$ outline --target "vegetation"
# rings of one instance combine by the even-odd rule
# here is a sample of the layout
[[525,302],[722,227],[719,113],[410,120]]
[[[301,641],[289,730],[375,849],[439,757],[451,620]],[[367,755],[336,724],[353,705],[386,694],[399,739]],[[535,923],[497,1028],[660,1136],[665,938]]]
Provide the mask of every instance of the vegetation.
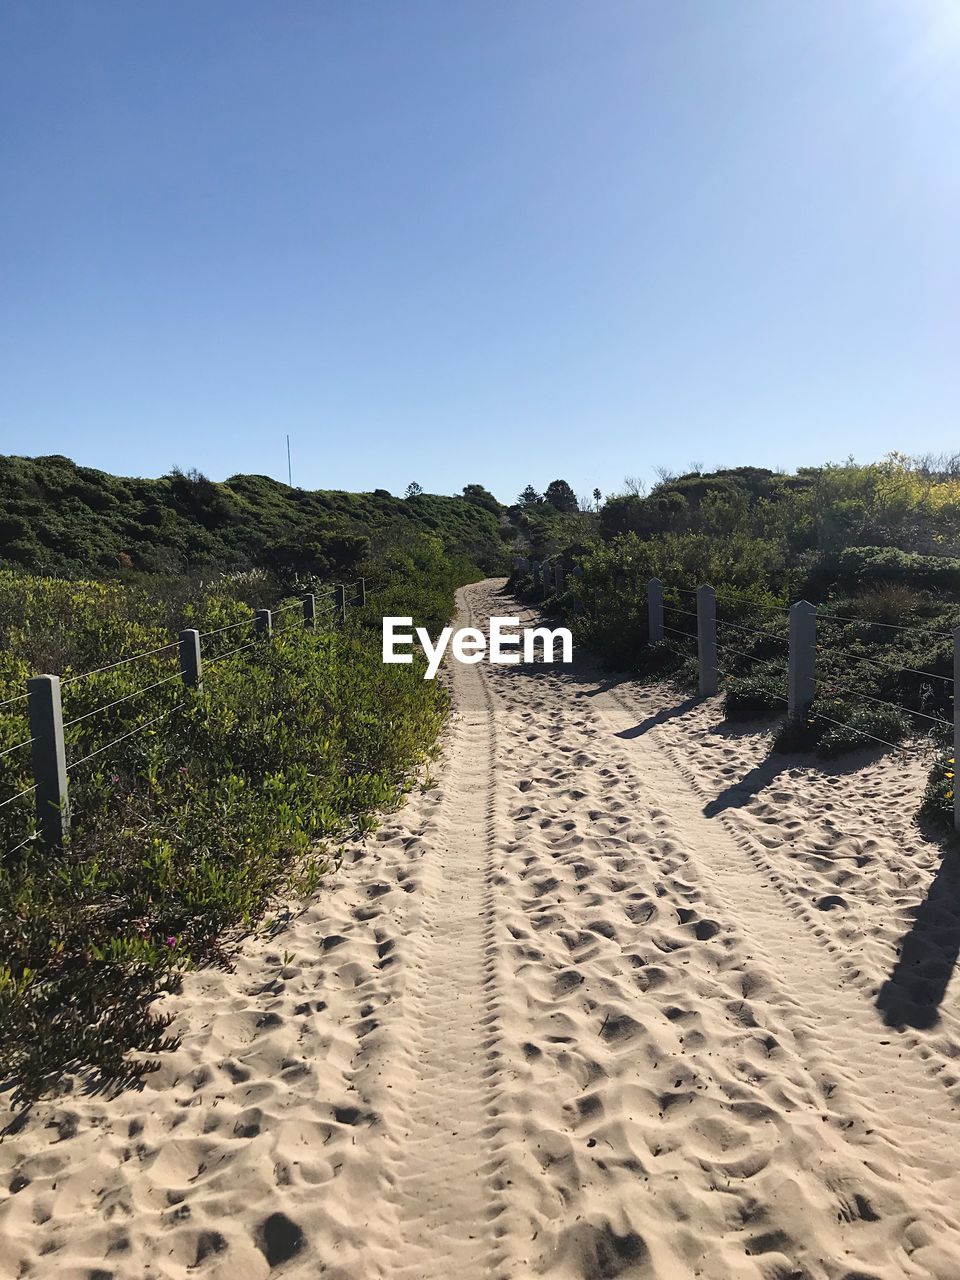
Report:
[[460,496],[428,495],[411,483],[406,498],[392,497],[385,489],[363,494],[295,489],[263,476],[234,476],[221,485],[196,472],[176,469],[162,479],[129,479],[78,466],[63,456],[37,458],[0,457],[0,566],[60,577],[101,577],[133,574],[204,575],[268,566],[282,574],[307,573],[333,577],[358,573],[385,550],[424,533],[439,537],[447,554],[468,560],[491,573],[502,569],[505,555],[498,503],[481,485],[469,485]]
[[565,554],[568,558],[573,552],[584,550],[588,540],[595,536],[597,528],[595,511],[586,506],[583,510],[572,488],[567,481],[560,479],[550,482],[542,495],[531,484],[525,488],[513,506],[507,509],[508,529],[516,550],[535,559],[541,559]]
[[[262,477],[234,477],[223,485],[177,470],[160,480],[128,480],[79,467],[63,458],[0,460],[0,1071],[27,1099],[72,1065],[116,1073],[131,1064],[130,1050],[156,1051],[168,1033],[152,1002],[190,965],[222,957],[235,931],[257,927],[277,892],[308,892],[334,863],[341,840],[373,829],[377,813],[400,802],[418,764],[430,756],[447,706],[442,685],[422,680],[421,665],[382,665],[378,622],[383,613],[410,614],[433,633],[449,619],[456,585],[501,568],[509,548],[583,567],[558,604],[572,614],[576,637],[615,665],[689,684],[696,676],[690,633],[698,584],[716,584],[725,716],[732,720],[782,717],[786,694],[787,605],[803,596],[819,605],[818,699],[804,723],[777,729],[776,749],[839,752],[929,739],[938,750],[923,807],[938,822],[951,818],[954,767],[943,722],[952,718],[952,628],[960,619],[960,464],[893,457],[880,464],[832,466],[785,475],[750,468],[663,478],[648,495],[636,481],[612,499],[578,502],[566,481],[554,480],[540,493],[530,485],[510,509],[476,483],[454,498],[426,494],[413,482],[404,496],[300,491]],[[73,813],[70,844],[62,853],[40,852],[32,831],[29,767],[23,681],[39,669],[62,673]],[[326,617],[312,634],[301,626],[299,594],[363,575],[378,593],[339,630]],[[170,637],[185,624],[205,632],[203,691],[184,690]],[[654,575],[665,583],[670,632],[663,645],[647,645],[646,581]],[[248,628],[253,607],[278,609],[276,637],[257,641]]]
[[[557,552],[584,569],[580,584],[570,578],[565,608],[578,593],[582,610],[572,618],[578,641],[597,650],[609,665],[689,683],[695,677],[694,644],[678,633],[696,631],[694,589],[705,581],[716,586],[725,717],[732,720],[782,716],[786,703],[787,607],[801,597],[818,605],[818,699],[804,725],[782,729],[775,738],[779,750],[811,749],[825,755],[928,738],[934,746],[946,741],[953,710],[951,630],[960,622],[960,458],[914,459],[894,454],[881,463],[832,465],[787,475],[751,467],[663,478],[647,495],[635,481],[602,506],[593,538],[578,530]],[[945,819],[952,805],[952,761],[944,752],[932,771],[925,811]],[[648,646],[646,584],[652,576],[664,582],[668,632],[663,645]]]
[[[158,993],[174,988],[186,966],[221,957],[235,931],[255,928],[277,892],[307,893],[336,861],[338,843],[374,829],[377,813],[400,803],[418,764],[430,757],[447,707],[442,684],[422,679],[423,665],[383,665],[379,619],[383,612],[408,614],[435,634],[452,612],[454,588],[483,572],[466,555],[471,544],[497,561],[503,550],[497,501],[478,485],[460,498],[304,494],[255,477],[218,486],[193,475],[154,482],[117,481],[58,460],[7,460],[8,468],[45,486],[42,517],[30,523],[45,556],[44,574],[0,568],[0,1076],[15,1080],[22,1100],[49,1086],[66,1067],[91,1066],[111,1075],[131,1066],[130,1050],[155,1051],[166,1042],[167,1024],[151,1007]],[[22,694],[26,677],[41,669],[62,674],[73,821],[68,848],[56,854],[33,838],[33,805],[29,767],[29,734]],[[333,566],[363,572],[376,592],[366,609],[350,608],[348,626],[337,630],[328,610],[314,633],[303,628],[300,588],[329,592],[322,574]],[[148,506],[159,513],[165,568],[261,564],[199,579],[197,574],[142,573],[149,559],[131,530]],[[171,637],[184,625],[205,632],[203,691],[184,689]],[[90,484],[77,499],[90,513],[109,491],[117,499],[102,527],[48,487],[56,481]],[[108,547],[123,548],[131,566],[114,565],[108,581],[51,574],[58,553],[67,572],[78,562],[110,575]],[[251,609],[275,608],[276,634],[258,641],[251,628]],[[300,501],[331,513],[328,525],[286,523]],[[66,537],[71,526],[74,543],[53,547],[55,529]]]

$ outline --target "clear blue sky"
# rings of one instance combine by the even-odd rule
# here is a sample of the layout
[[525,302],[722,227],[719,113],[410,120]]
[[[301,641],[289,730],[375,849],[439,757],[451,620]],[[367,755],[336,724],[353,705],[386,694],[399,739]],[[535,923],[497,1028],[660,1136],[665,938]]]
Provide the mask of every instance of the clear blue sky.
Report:
[[240,470],[286,477],[284,433],[293,435],[294,481],[308,487],[401,490],[412,478],[439,493],[482,482],[503,498],[562,475],[580,492],[617,489],[624,475],[689,465],[793,465],[960,446],[960,0],[482,0],[5,0],[0,13],[0,452],[60,453],[121,474],[159,475],[177,463],[220,479]]

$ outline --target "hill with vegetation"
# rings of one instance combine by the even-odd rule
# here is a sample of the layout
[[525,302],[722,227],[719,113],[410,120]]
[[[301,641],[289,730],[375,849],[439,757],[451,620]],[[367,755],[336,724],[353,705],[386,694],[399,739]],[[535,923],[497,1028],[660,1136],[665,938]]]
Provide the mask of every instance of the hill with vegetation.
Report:
[[36,458],[0,456],[0,566],[65,577],[105,577],[128,571],[165,575],[214,573],[266,567],[284,576],[334,576],[359,572],[384,551],[423,534],[439,538],[445,554],[493,573],[503,567],[509,530],[504,535],[501,504],[481,485],[467,485],[459,496],[424,494],[413,484],[409,497],[395,497],[383,489],[368,493],[299,490],[264,476],[237,475],[219,484],[194,471],[175,470],[158,480],[116,477],[56,455]]

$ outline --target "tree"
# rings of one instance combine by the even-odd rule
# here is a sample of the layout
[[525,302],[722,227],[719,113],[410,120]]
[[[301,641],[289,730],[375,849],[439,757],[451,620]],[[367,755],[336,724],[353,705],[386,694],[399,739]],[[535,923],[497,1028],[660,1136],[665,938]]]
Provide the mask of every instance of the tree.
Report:
[[593,497],[595,508],[595,510],[599,511],[602,499],[602,495],[601,491],[598,487],[593,489]]
[[405,493],[405,497],[409,499],[422,494],[423,490],[422,486],[416,482],[411,482],[407,487]]
[[577,498],[571,486],[565,480],[559,479],[551,482],[547,487],[544,494],[545,501],[559,511],[566,513],[576,513],[578,509]]
[[518,501],[521,506],[532,506],[541,504],[544,501],[543,496],[530,485],[528,485],[519,496]]
[[493,514],[499,516],[502,510],[501,505],[490,491],[480,484],[468,484],[463,487],[462,493],[465,499],[488,510]]
[[208,529],[229,518],[231,505],[223,489],[194,467],[185,472],[175,465],[166,477],[173,506],[178,513],[196,521]]
[[288,536],[267,544],[262,552],[264,561],[271,570],[283,579],[294,579],[304,575],[323,576],[353,571],[370,553],[370,539],[366,536],[335,528],[316,530],[314,535],[306,538]]

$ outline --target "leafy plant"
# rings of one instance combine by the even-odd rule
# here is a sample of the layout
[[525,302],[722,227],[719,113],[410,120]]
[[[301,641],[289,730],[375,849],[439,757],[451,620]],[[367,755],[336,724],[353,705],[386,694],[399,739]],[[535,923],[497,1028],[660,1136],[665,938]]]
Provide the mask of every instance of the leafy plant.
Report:
[[[236,931],[253,927],[278,892],[310,893],[337,864],[337,844],[374,831],[378,813],[402,803],[417,765],[429,759],[448,706],[442,683],[422,680],[422,664],[384,665],[380,653],[379,613],[402,612],[433,628],[444,623],[452,610],[454,586],[479,571],[447,557],[439,537],[412,538],[375,565],[381,592],[340,631],[327,612],[315,632],[304,630],[299,600],[283,596],[260,575],[220,579],[192,599],[153,596],[146,587],[0,574],[0,703],[19,695],[26,675],[41,666],[63,673],[68,764],[93,757],[70,768],[73,825],[64,851],[41,850],[31,838],[30,796],[0,809],[0,1071],[18,1082],[21,1099],[37,1094],[67,1069],[90,1065],[112,1075],[129,1068],[131,1049],[153,1054],[168,1043],[167,1022],[152,1008],[156,994],[175,989],[184,968],[220,958]],[[206,632],[202,692],[183,689],[167,624],[171,617]],[[22,750],[0,757],[0,800],[17,793],[29,780]],[[254,639],[249,599],[261,601],[272,588],[278,630],[272,639]],[[27,737],[22,701],[0,707],[0,750]],[[131,726],[157,721],[112,749],[108,747]],[[116,660],[155,650],[117,667]]]

